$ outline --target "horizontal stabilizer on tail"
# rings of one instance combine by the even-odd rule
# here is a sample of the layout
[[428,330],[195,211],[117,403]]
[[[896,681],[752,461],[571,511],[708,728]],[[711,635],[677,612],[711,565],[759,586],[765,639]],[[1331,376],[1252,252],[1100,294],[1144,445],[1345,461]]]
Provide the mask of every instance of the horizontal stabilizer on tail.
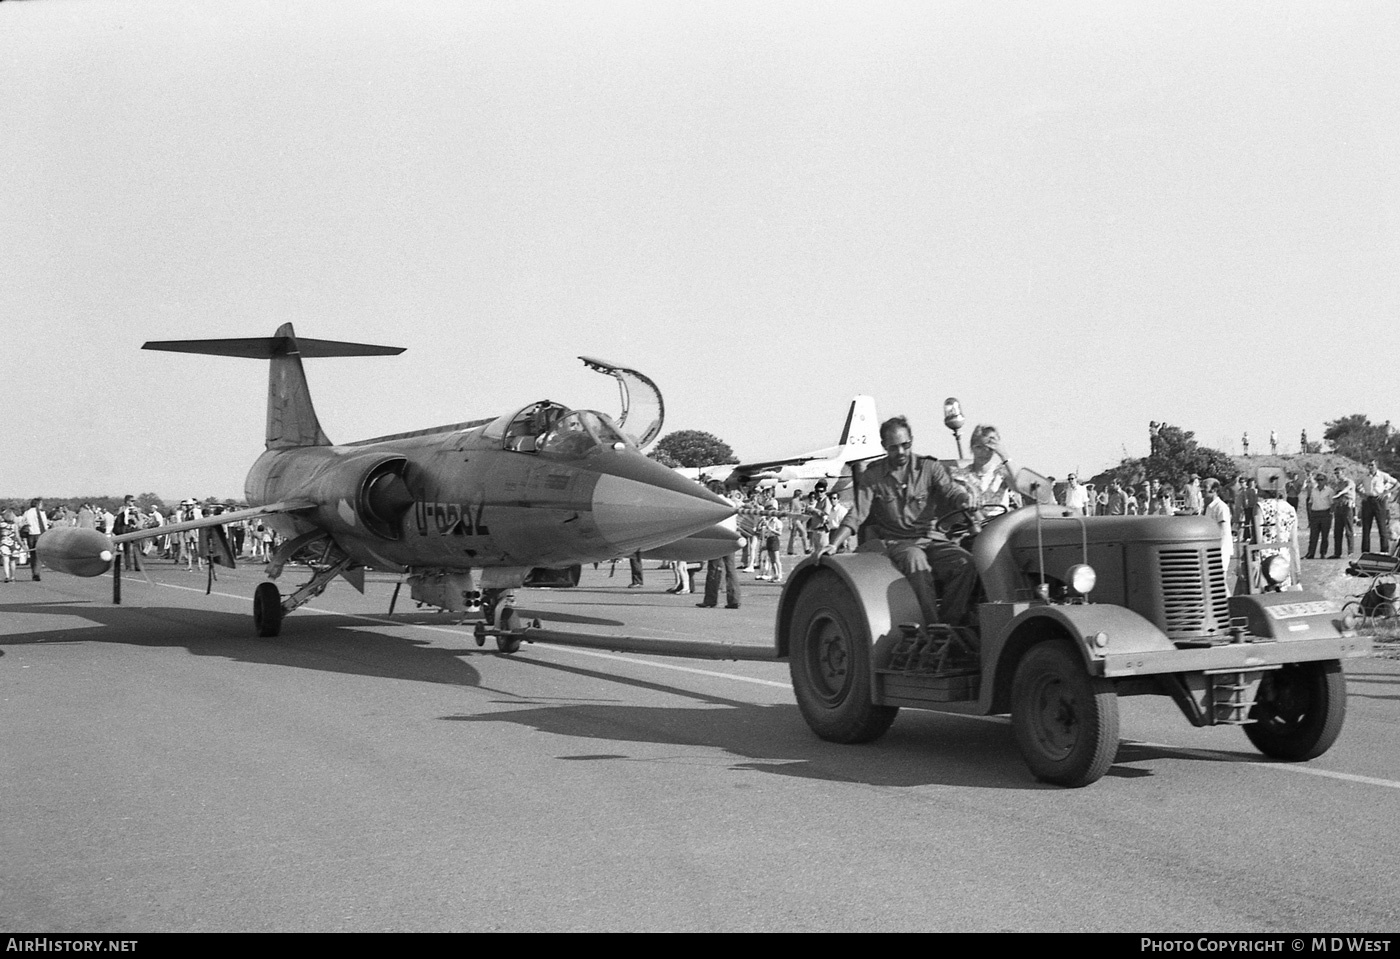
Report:
[[155,341],[147,341],[142,348],[152,350],[270,360],[266,436],[266,448],[271,449],[328,446],[332,443],[321,428],[312,403],[301,361],[306,358],[398,355],[405,348],[296,337],[292,323],[284,323],[269,337]]
[[260,359],[267,359],[294,353],[303,358],[397,355],[404,352],[406,348],[278,335],[268,337],[158,341],[147,341],[141,349],[175,352]]

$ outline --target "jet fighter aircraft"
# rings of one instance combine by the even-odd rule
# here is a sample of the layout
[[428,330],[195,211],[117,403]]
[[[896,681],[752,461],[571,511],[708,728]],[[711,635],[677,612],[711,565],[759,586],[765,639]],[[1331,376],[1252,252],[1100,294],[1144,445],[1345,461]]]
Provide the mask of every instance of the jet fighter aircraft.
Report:
[[362,591],[365,568],[404,574],[415,600],[449,610],[466,610],[479,597],[489,623],[508,618],[509,591],[524,585],[576,584],[579,566],[666,544],[710,527],[734,513],[731,503],[644,456],[639,450],[661,427],[660,394],[645,376],[586,357],[586,365],[618,378],[626,402],[628,384],[655,395],[654,417],[632,430],[627,408],[618,423],[597,411],[573,409],[545,399],[501,416],[339,445],[328,440],[314,411],[301,362],[303,358],[398,354],[402,348],[298,338],[288,322],[269,338],[147,342],[144,349],[270,359],[266,449],[248,473],[244,492],[250,508],[112,537],[84,528],[53,528],[40,539],[39,553],[52,568],[82,576],[102,575],[111,565],[113,544],[208,527],[211,556],[233,565],[219,526],[258,516],[285,538],[268,565],[269,579],[276,579],[294,555],[309,561],[312,579],[286,598],[272,581],[260,583],[254,595],[254,621],[259,636],[278,636],[283,616],[321,593],[338,574]]

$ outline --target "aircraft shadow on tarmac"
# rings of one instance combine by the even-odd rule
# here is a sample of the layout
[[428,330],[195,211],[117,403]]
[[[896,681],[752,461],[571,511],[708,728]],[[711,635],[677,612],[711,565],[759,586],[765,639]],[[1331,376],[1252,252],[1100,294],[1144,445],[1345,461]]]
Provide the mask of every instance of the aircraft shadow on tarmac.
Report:
[[[375,624],[362,619],[340,620],[332,614],[288,620],[279,639],[261,639],[253,636],[250,617],[246,614],[176,607],[142,606],[123,607],[81,602],[61,602],[4,605],[6,616],[29,614],[83,619],[85,624],[76,628],[53,628],[0,635],[0,648],[28,644],[101,643],[148,647],[183,647],[193,655],[223,657],[231,661],[283,666],[327,672],[464,686],[480,686],[481,673],[462,658],[464,654],[483,655],[483,650],[449,649],[375,630]],[[103,626],[105,630],[92,629],[88,624]]]
[[[687,696],[703,703],[697,707],[616,705],[596,702],[546,705],[519,700],[530,708],[484,714],[443,716],[442,721],[472,723],[513,723],[539,732],[643,747],[635,753],[616,751],[559,755],[560,761],[638,762],[661,763],[695,761],[655,755],[654,746],[717,748],[734,757],[727,770],[881,786],[955,785],[1005,789],[1057,789],[1032,779],[1016,749],[1009,724],[903,709],[891,730],[875,743],[847,747],[822,741],[810,732],[795,705],[757,705],[588,669],[519,658],[541,668],[622,683],[639,688]],[[1223,761],[1124,741],[1107,776],[1127,779],[1154,776],[1153,769],[1122,765],[1156,760]]]

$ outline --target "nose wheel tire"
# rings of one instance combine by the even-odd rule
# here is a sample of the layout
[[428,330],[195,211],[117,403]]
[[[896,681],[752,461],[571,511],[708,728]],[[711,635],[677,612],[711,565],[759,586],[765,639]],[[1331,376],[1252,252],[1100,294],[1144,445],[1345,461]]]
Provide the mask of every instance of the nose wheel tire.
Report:
[[253,600],[254,608],[254,624],[258,636],[266,638],[279,636],[283,615],[280,592],[273,582],[262,582],[256,588]]
[[1290,664],[1266,674],[1261,682],[1250,717],[1256,721],[1244,726],[1244,730],[1251,743],[1266,756],[1286,761],[1302,761],[1316,758],[1328,750],[1337,738],[1342,728],[1346,705],[1345,680],[1339,660]]
[[1021,660],[1014,676],[1012,695],[1012,724],[1016,743],[1031,772],[1040,780],[1072,788],[1088,785],[1099,780],[1113,763],[1119,740],[1118,701],[1111,681],[1088,675],[1082,658],[1068,641],[1059,640],[1035,645]]
[[890,727],[899,708],[873,704],[871,694],[871,644],[861,606],[838,575],[821,569],[804,582],[794,608],[789,635],[789,664],[793,688],[801,713],[811,729],[824,740],[849,744],[874,741]]
[[510,654],[517,652],[521,647],[522,639],[517,635],[506,635],[505,633],[519,629],[521,625],[520,617],[512,607],[506,606],[499,612],[498,629],[502,631],[496,634],[496,642],[499,652]]

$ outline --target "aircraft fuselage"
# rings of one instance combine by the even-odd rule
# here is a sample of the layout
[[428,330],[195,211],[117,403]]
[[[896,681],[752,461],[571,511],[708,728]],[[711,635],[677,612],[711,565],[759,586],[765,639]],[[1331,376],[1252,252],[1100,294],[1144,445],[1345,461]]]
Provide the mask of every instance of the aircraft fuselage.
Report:
[[393,571],[414,567],[461,569],[496,566],[562,567],[601,560],[660,545],[708,526],[733,511],[728,503],[632,449],[595,444],[581,453],[512,450],[485,427],[350,446],[324,446],[267,450],[252,467],[244,488],[250,506],[297,499],[316,505],[306,510],[267,517],[265,521],[287,539],[322,529],[358,564]]

